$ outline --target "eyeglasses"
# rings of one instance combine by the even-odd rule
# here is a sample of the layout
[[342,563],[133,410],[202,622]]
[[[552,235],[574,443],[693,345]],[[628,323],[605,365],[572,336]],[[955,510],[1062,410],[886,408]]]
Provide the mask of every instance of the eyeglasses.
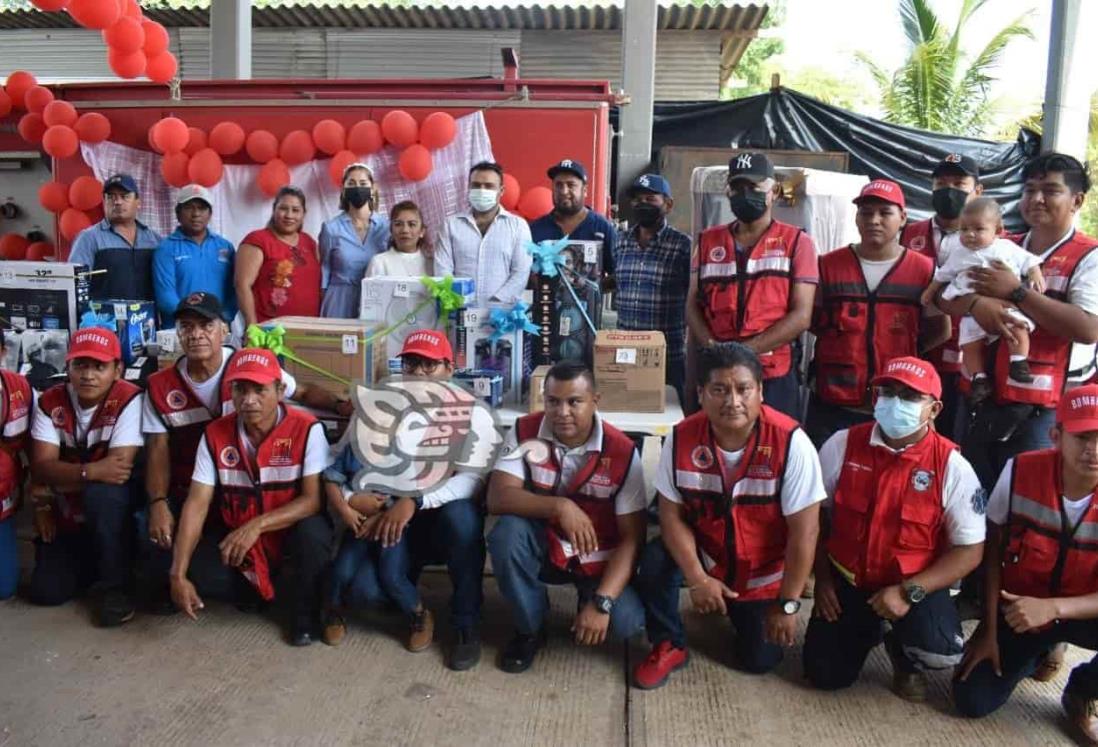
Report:
[[439,367],[443,362],[439,360],[430,359],[417,356],[405,356],[402,361],[402,371],[406,373],[415,373],[419,372],[428,375],[432,375]]
[[928,399],[934,400],[930,396],[907,387],[899,387],[884,385],[877,387],[877,393],[878,397],[895,397],[908,402],[921,402]]

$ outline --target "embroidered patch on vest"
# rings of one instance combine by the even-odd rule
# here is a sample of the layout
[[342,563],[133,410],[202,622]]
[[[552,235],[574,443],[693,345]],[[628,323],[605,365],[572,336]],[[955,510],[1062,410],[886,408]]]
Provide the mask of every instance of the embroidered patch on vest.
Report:
[[272,450],[270,460],[271,466],[287,466],[292,465],[293,461],[292,450],[293,438],[288,437],[275,439],[272,444]]
[[912,487],[919,492],[925,492],[930,488],[932,481],[932,472],[921,469],[916,469],[912,475]]
[[723,262],[727,256],[727,251],[724,246],[719,245],[712,247],[709,251],[709,261],[714,262]]
[[240,454],[236,447],[231,445],[223,447],[219,455],[219,460],[227,467],[232,468],[238,465],[240,461]]
[[51,411],[51,421],[55,427],[59,428],[64,426],[66,421],[64,407],[58,406]]
[[700,445],[693,449],[691,453],[691,461],[696,468],[703,469],[708,469],[712,467],[714,463],[714,456],[712,451],[708,446]]
[[912,238],[908,244],[908,248],[915,251],[922,251],[926,246],[926,237],[921,235]]
[[181,410],[187,405],[187,399],[184,393],[181,390],[175,389],[168,392],[166,396],[166,402],[173,410]]

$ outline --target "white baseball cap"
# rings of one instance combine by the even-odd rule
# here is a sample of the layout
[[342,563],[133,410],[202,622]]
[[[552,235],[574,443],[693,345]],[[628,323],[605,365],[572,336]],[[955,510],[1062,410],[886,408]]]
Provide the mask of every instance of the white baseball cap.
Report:
[[204,186],[197,184],[190,184],[185,186],[179,191],[176,202],[177,207],[191,201],[198,199],[204,201],[212,210],[213,202],[211,192]]

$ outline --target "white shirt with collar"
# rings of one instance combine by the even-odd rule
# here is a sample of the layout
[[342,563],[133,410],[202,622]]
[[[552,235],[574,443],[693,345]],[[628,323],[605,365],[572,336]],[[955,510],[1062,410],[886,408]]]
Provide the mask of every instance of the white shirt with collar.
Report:
[[[601,452],[603,439],[602,416],[596,413],[593,429],[586,443],[573,448],[567,447],[554,437],[548,417],[543,420],[537,435],[538,439],[553,446],[561,470],[560,485],[567,485],[587,461],[590,452]],[[649,500],[639,453],[635,449],[624,484],[615,499],[615,514],[622,515],[642,511],[647,508]],[[505,437],[502,451],[494,466],[494,470],[523,480],[527,478],[525,458],[507,458],[518,446],[516,431],[513,427]]]
[[483,307],[491,302],[511,304],[519,300],[528,282],[532,260],[525,244],[532,239],[529,226],[524,219],[501,208],[485,234],[481,233],[471,212],[463,212],[448,218],[441,228],[435,247],[435,275],[473,278],[475,282],[476,306]]

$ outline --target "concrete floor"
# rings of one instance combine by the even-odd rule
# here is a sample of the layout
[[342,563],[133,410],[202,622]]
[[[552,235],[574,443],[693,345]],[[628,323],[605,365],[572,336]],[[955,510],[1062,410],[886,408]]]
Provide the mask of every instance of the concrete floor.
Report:
[[[510,634],[505,608],[491,578],[485,580],[484,657],[478,669],[460,674],[445,669],[440,643],[421,654],[406,653],[400,643],[404,624],[394,615],[373,614],[352,623],[343,646],[294,649],[282,643],[276,622],[212,603],[197,624],[181,617],[140,617],[118,630],[93,629],[81,604],[41,610],[18,600],[0,603],[3,665],[0,669],[0,745],[139,744],[235,744],[487,745],[493,747],[517,745],[814,745],[1067,745],[1058,698],[1068,673],[1049,684],[1023,683],[1010,704],[992,718],[970,723],[949,713],[947,673],[934,676],[927,705],[906,704],[887,691],[890,667],[880,647],[871,657],[860,683],[844,693],[827,694],[810,691],[800,678],[799,648],[794,649],[776,673],[761,677],[742,674],[727,667],[727,622],[688,615],[693,661],[663,689],[646,693],[627,687],[627,671],[644,649],[608,645],[593,651],[576,649],[566,638],[575,600],[571,590],[554,589],[550,644],[526,675],[505,675],[495,667],[495,656]],[[440,620],[436,639],[445,640],[446,577],[431,574],[425,598]],[[1084,652],[1073,649],[1068,662],[1078,662]]]

